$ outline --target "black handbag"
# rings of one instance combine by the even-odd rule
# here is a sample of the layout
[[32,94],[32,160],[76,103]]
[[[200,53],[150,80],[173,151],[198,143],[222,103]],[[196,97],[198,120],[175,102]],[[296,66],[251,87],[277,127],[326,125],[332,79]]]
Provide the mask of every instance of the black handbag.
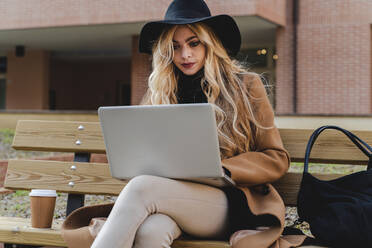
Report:
[[[347,247],[372,247],[372,148],[366,143],[351,132],[336,126],[322,126],[314,131],[309,140],[306,149],[303,176],[297,201],[298,212],[300,219],[309,223],[311,232],[315,237],[318,243],[328,246],[340,248]],[[333,129],[338,130],[345,134],[369,159],[367,170],[355,173],[332,180],[326,181],[317,179],[308,172],[310,152],[319,134],[327,129]]]

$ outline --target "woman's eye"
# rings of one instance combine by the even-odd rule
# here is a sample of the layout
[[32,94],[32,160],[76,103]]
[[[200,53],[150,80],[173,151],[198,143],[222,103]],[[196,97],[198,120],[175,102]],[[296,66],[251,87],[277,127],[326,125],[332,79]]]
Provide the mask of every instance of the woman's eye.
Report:
[[200,43],[200,41],[194,41],[189,43],[191,47],[195,47],[199,45]]
[[180,46],[175,44],[173,46],[174,50],[177,50]]

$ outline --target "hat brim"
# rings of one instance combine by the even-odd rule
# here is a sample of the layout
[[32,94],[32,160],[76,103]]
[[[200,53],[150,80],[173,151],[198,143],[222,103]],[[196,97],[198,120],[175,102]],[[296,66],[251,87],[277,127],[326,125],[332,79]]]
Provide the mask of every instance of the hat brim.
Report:
[[197,18],[191,19],[183,18],[172,20],[166,20],[150,22],[144,25],[142,29],[140,34],[139,45],[139,52],[145,53],[152,54],[152,49],[153,45],[158,39],[164,29],[170,26],[175,25],[191,24],[194,23],[202,22],[208,25],[215,33],[220,40],[230,56],[235,56],[239,52],[241,44],[241,35],[238,27],[236,23],[233,18],[227,15],[218,15],[209,17]]

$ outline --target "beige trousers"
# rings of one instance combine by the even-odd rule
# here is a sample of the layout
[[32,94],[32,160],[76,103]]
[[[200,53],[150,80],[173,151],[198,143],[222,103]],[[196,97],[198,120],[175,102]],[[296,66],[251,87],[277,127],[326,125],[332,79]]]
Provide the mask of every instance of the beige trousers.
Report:
[[174,180],[160,177],[144,175],[136,177],[130,181],[120,194],[114,206],[110,215],[95,240],[91,247],[96,248],[112,247],[113,248],[166,248],[170,247],[174,239],[178,238],[181,234],[181,230],[187,233],[198,237],[209,238],[214,238],[226,235],[228,228],[228,201],[225,194],[222,190],[212,187],[195,183]]

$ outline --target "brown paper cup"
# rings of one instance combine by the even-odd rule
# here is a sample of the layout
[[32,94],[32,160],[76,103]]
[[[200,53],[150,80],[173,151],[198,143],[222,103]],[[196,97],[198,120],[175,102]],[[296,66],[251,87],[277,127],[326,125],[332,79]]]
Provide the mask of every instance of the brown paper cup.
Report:
[[52,224],[55,206],[56,198],[56,192],[52,190],[32,190],[30,194],[31,208],[31,226],[35,228],[51,228]]

